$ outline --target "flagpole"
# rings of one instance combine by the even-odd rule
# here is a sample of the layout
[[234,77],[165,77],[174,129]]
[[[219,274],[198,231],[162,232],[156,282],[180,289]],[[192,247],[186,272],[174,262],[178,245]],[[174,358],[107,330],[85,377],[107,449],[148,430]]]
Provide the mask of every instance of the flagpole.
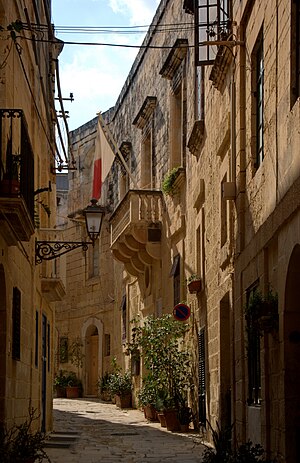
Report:
[[138,185],[135,179],[132,175],[128,166],[120,150],[117,145],[111,132],[108,126],[105,122],[102,116],[101,112],[99,112],[98,115],[103,128],[103,130],[108,141],[111,141],[120,158],[123,165],[125,169],[133,183],[135,188],[138,189]]

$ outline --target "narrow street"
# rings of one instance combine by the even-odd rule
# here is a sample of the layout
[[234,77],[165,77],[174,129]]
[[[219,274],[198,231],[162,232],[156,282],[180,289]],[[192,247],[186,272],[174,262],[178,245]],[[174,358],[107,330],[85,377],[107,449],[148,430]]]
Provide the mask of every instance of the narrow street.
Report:
[[161,427],[159,423],[150,423],[145,420],[143,413],[139,410],[130,409],[122,410],[110,403],[105,403],[95,399],[54,399],[54,432],[46,450],[52,463],[130,463],[150,462],[155,463],[165,462],[174,463],[200,463],[204,447],[198,434],[192,432],[186,433],[172,433]]

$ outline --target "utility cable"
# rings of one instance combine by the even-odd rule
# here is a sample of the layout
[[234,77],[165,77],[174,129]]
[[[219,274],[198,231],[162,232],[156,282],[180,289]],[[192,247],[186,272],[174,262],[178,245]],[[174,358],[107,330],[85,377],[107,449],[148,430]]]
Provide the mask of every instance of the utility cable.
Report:
[[[75,161],[73,153],[71,147],[71,142],[68,124],[66,115],[63,104],[61,88],[60,84],[59,69],[59,64],[58,59],[55,59],[56,76],[56,80],[58,92],[58,96],[60,104],[62,114],[64,123],[65,125],[68,142],[69,151],[71,158],[72,164],[75,165]],[[70,161],[69,157],[66,157],[66,161],[68,165]],[[64,151],[65,153],[65,148]]]
[[[51,141],[48,134],[38,107],[35,98],[34,94],[32,90],[31,86],[25,67],[21,54],[21,50],[22,50],[21,46],[15,41],[14,41],[16,49],[20,62],[22,69],[24,75],[31,95],[37,114],[40,121],[47,140],[52,154],[55,160],[56,157]],[[61,164],[62,164],[63,161],[58,151],[57,155]]]

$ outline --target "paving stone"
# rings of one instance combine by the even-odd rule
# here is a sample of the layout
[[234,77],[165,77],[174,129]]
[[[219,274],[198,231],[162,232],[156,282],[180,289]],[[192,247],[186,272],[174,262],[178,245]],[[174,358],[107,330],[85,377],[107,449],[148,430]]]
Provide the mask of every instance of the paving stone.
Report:
[[105,403],[97,399],[54,399],[54,429],[53,438],[54,442],[68,443],[69,448],[46,448],[47,453],[53,463],[113,463],[201,463],[201,457],[205,447],[201,445],[199,435],[195,433],[172,433],[161,427],[159,423],[147,422],[142,411],[132,409],[122,410],[111,404]]

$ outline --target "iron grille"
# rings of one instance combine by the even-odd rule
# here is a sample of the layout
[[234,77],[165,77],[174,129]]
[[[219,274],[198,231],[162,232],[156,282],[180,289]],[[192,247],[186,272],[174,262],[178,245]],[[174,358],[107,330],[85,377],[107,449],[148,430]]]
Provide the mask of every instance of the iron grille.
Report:
[[23,111],[20,109],[0,109],[0,194],[2,197],[11,196],[22,196],[24,200],[31,218],[34,222],[34,160],[33,153],[28,133],[27,126]]
[[[209,65],[213,63],[217,53],[218,47],[213,44],[214,40],[226,40],[231,32],[231,0],[196,0],[195,15],[195,39],[196,61],[196,65]],[[210,44],[202,45],[200,44],[204,42],[211,42]]]

